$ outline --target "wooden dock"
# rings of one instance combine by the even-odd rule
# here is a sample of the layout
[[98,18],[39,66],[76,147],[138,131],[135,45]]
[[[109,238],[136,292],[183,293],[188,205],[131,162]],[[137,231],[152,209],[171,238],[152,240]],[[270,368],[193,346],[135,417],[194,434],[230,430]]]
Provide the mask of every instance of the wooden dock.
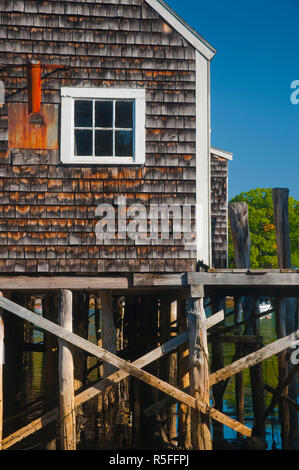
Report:
[[[241,422],[237,422],[210,405],[209,398],[209,388],[241,372],[248,367],[253,367],[265,360],[286,350],[299,341],[299,330],[252,352],[237,360],[230,365],[209,374],[209,366],[206,360],[208,353],[202,341],[225,342],[239,343],[256,344],[261,343],[261,337],[257,335],[240,337],[230,336],[223,329],[215,326],[224,320],[223,311],[207,319],[203,306],[204,299],[217,295],[226,296],[257,296],[257,290],[266,289],[268,295],[293,296],[298,295],[299,283],[299,273],[292,270],[212,270],[208,272],[166,274],[137,274],[122,276],[80,277],[6,276],[0,279],[4,294],[0,299],[0,306],[5,312],[9,312],[58,338],[62,349],[59,358],[60,396],[60,408],[54,408],[36,420],[2,439],[2,448],[6,449],[53,422],[62,420],[63,424],[60,434],[61,447],[67,449],[76,448],[74,411],[79,405],[105,391],[113,383],[117,383],[129,376],[134,377],[170,397],[174,402],[183,404],[193,409],[193,425],[190,429],[192,446],[196,449],[205,449],[212,448],[210,429],[210,419],[234,430],[246,437],[252,436],[252,430]],[[110,293],[113,298],[126,295],[126,297],[147,296],[154,298],[166,296],[169,305],[173,302],[184,304],[189,326],[187,330],[167,341],[133,362],[129,362],[110,352],[73,333],[71,327],[73,319],[73,292],[79,291],[104,296],[105,291]],[[184,343],[189,344],[189,361],[190,387],[185,391],[143,370],[146,365],[158,360],[181,347]],[[78,348],[94,356],[115,367],[117,371],[104,378],[98,383],[75,395],[73,382],[72,347]],[[59,294],[61,316],[60,324],[46,319],[6,297],[12,291],[25,295],[29,292],[35,295]],[[206,383],[200,376],[197,371],[201,374],[208,374]],[[212,328],[212,334],[207,335],[206,328]],[[207,384],[207,389],[201,387],[203,383]]]

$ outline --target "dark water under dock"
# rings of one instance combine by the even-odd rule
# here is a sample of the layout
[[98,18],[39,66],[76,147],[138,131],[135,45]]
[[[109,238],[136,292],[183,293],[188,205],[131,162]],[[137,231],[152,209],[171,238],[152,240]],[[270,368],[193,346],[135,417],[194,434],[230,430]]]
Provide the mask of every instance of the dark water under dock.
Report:
[[[281,448],[280,424],[278,417],[278,408],[276,405],[273,415],[266,421],[266,438],[268,449],[272,449],[273,443],[275,443],[276,448]],[[252,429],[253,423],[253,418],[251,394],[249,370],[247,369],[242,373],[244,374],[245,402],[245,424]],[[278,375],[277,357],[275,356],[263,362],[264,379],[267,384],[273,387],[277,387]],[[269,319],[267,318],[261,320],[261,335],[263,338],[263,344],[266,345],[276,340],[275,323],[275,317],[273,312]],[[232,379],[229,383],[224,398],[224,412],[233,418],[235,418],[235,399],[234,380]],[[235,352],[233,344],[224,344],[225,354],[225,365],[231,363]],[[235,432],[229,428],[225,427],[224,430],[224,437],[228,440],[233,440],[237,437]],[[266,407],[270,404],[272,396],[269,392],[265,392],[266,402]]]

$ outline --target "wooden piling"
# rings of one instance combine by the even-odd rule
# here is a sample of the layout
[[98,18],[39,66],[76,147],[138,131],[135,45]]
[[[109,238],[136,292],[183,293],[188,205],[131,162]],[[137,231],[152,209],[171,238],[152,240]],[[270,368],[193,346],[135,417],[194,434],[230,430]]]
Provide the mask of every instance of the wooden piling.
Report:
[[[84,431],[81,435],[81,437],[83,448],[87,446],[103,446],[105,437],[104,426],[99,426],[99,420],[101,418],[103,423],[105,418],[103,407],[103,394],[93,397],[84,404],[84,421],[85,419]],[[102,347],[102,332],[101,328],[102,308],[100,293],[96,295],[92,296],[87,293],[85,299],[86,303],[84,307],[85,308],[87,336],[87,340],[94,342],[97,346]],[[96,371],[96,376],[98,380],[103,379],[103,363],[98,359],[86,355],[84,362],[85,364],[83,378],[83,382],[85,383],[91,379],[90,374],[92,370]],[[94,311],[94,315],[90,315],[90,309]],[[94,376],[92,378],[94,381]]]
[[[175,404],[170,405],[168,410],[169,418],[169,440],[170,444],[175,445],[177,444],[177,405]],[[169,360],[169,383],[172,385],[177,386],[177,352],[175,351],[170,355]],[[178,334],[174,331],[177,329],[177,299],[171,303],[170,308],[170,339]]]
[[[127,296],[125,300],[124,333],[124,342],[127,353],[127,358],[133,361],[137,358],[138,352],[138,348],[136,344],[137,339],[136,334],[138,323],[138,298],[134,296]],[[140,392],[139,381],[133,377],[129,377],[129,391],[130,411],[132,419],[131,446],[134,448],[140,448],[140,431],[141,427],[140,420]]]
[[[116,355],[116,330],[114,322],[114,317],[112,297],[111,291],[100,291],[102,316],[102,347]],[[103,398],[103,407],[104,421],[103,425],[104,431],[104,441],[105,449],[113,448],[114,430],[116,417],[118,409],[118,388],[109,387],[105,392]],[[103,368],[103,378],[107,377],[112,374],[116,370],[114,366],[104,361]]]
[[[248,207],[246,203],[228,204],[228,212],[234,251],[236,267],[239,268],[250,268],[250,238],[248,214]],[[245,410],[244,405],[245,401],[244,396],[244,381],[243,372],[236,374],[235,381],[236,405],[236,418],[244,425]],[[234,322],[242,322],[242,301],[240,297],[235,306]],[[242,345],[236,345],[236,359],[240,358],[244,351]],[[238,438],[242,440],[243,436],[239,434]],[[240,333],[239,328],[237,333]]]
[[[75,292],[73,294],[73,329],[74,333],[86,339],[88,338],[88,325],[89,303],[89,293]],[[74,365],[74,388],[76,392],[86,385],[86,354],[82,351],[76,349],[73,351]]]
[[[289,190],[286,188],[272,188],[272,195],[276,233],[278,267],[282,269],[291,267],[290,229],[289,224],[288,208]],[[279,405],[280,414],[282,429],[282,441],[284,450],[293,449],[299,449],[298,415],[295,409],[289,407],[285,400],[280,400]],[[297,318],[296,300],[291,298],[278,298],[275,305],[276,325],[277,336],[280,338],[295,331],[298,319]],[[288,375],[292,365],[288,359],[288,351],[283,351],[278,357],[279,381],[282,384]],[[281,392],[297,403],[297,388],[295,377],[284,390]]]
[[[58,344],[57,339],[55,336],[45,332],[44,335],[44,347],[43,374],[42,382],[45,396],[43,406],[43,412],[46,413],[52,410],[54,402],[58,397]],[[49,293],[42,298],[42,309],[43,317],[56,323],[58,319],[58,301],[56,293]],[[43,429],[42,437],[45,449],[48,450],[56,450],[56,422],[53,422]]]
[[[76,450],[76,424],[74,398],[74,369],[73,358],[71,348],[65,341],[59,339],[59,376],[60,398],[60,412],[61,434],[61,450]],[[72,332],[72,292],[66,289],[60,290],[60,325],[65,329]]]
[[[103,344],[102,339],[102,308],[101,297],[99,296],[95,296],[94,299],[94,309],[95,307],[94,318],[95,330],[96,344],[101,348]],[[103,377],[103,366],[102,364],[97,368],[98,378],[99,379]],[[100,404],[101,398],[97,406],[101,407],[101,402]]]
[[236,268],[250,268],[250,233],[249,229],[248,208],[247,204],[242,202],[238,203],[230,203],[228,206],[228,212],[235,257]]
[[[191,439],[191,408],[187,406],[183,403],[179,403],[179,446],[184,449],[191,450],[192,446]],[[187,344],[182,344],[178,350],[178,383],[181,390],[188,392],[190,384],[189,373],[189,349]],[[186,298],[178,301],[178,323],[179,333],[184,333],[187,329],[186,302]]]
[[[222,342],[212,342],[212,354],[211,371],[213,372],[223,368],[224,366],[224,351]],[[214,422],[213,425],[213,448],[220,448],[224,440],[224,433],[223,424]],[[214,385],[212,389],[215,406],[219,411],[223,411],[223,404],[224,384],[220,383]],[[212,299],[212,313],[218,313],[221,309],[225,311],[226,307],[226,298],[218,298],[216,297]],[[218,327],[222,327],[225,325],[225,321],[218,324],[215,328],[215,334]]]
[[[190,385],[190,394],[197,400],[199,399],[206,404],[207,408],[209,407],[209,382],[208,349],[207,342],[206,319],[203,303],[204,292],[202,287],[202,297],[198,298],[194,298],[188,297],[187,302],[189,342]],[[191,419],[192,441],[193,450],[212,450],[212,443],[210,429],[210,421],[209,414],[203,414],[196,410],[192,410]]]
[[[10,418],[22,409],[22,395],[20,392],[22,388],[21,385],[23,376],[22,365],[22,354],[23,332],[24,321],[14,315],[9,314],[5,314],[5,364],[3,370],[4,394],[3,407],[4,419]],[[20,306],[25,304],[25,298],[23,294],[14,292],[11,295],[13,301],[17,302]],[[5,424],[4,431],[6,433],[14,432],[18,427],[18,423],[15,421],[11,421]]]
[[[160,343],[162,344],[170,339],[171,308],[172,297],[166,294],[162,294],[160,298],[159,321],[160,339]],[[160,412],[161,426],[160,428],[162,432],[161,435],[161,439],[163,442],[163,432],[169,441],[170,431],[169,407],[165,406]],[[159,377],[163,380],[169,383],[170,379],[170,356],[166,356],[161,358],[159,362]],[[160,393],[160,401],[166,396]]]
[[[235,396],[236,394],[235,402],[236,418],[240,423],[244,424],[245,416],[244,386],[243,373],[235,374]],[[242,323],[242,304],[240,298],[235,298],[234,315],[234,324]],[[236,354],[236,360],[240,359],[243,355],[243,348],[242,344],[236,343],[235,356]],[[235,335],[240,335],[241,327],[240,327],[235,331]],[[243,439],[243,435],[239,433],[237,436],[238,439]]]
[[[258,364],[250,368],[250,373],[252,392],[253,413],[255,420],[253,434],[265,440],[265,423],[263,417],[266,409],[265,400],[265,391],[263,373],[263,368],[262,364]],[[244,317],[246,321],[252,318],[248,325],[246,332],[247,335],[253,335],[260,336],[260,319],[258,318],[260,314],[259,303],[259,298],[254,298],[247,305],[248,310],[246,312],[246,307],[244,304]],[[260,348],[260,344],[247,344],[245,347],[246,354],[253,352]]]
[[[89,293],[75,292],[73,294],[73,329],[74,333],[86,339],[88,338],[89,305]],[[74,389],[75,393],[82,390],[85,386],[86,382],[87,356],[85,352],[75,347],[73,350],[74,374]],[[77,443],[81,443],[85,438],[85,423],[84,410],[81,404],[76,410]]]
[[[100,294],[101,299],[102,315],[102,340],[103,348],[116,355],[116,329],[114,324],[113,315],[113,311],[112,296],[111,291],[102,291]],[[104,361],[103,369],[104,377],[106,377],[115,372],[115,367],[108,363]]]
[[[250,245],[251,247],[249,226],[248,207],[246,203],[234,203],[229,205],[228,211],[234,249],[236,266],[238,268],[250,268]],[[265,400],[263,376],[262,364],[259,364],[250,369],[253,411],[255,423],[254,431],[257,436],[265,440],[265,424],[262,419],[265,412]],[[252,298],[246,297],[243,300],[243,317],[248,326],[244,333],[248,335],[255,334],[255,325],[258,329],[258,321],[254,319],[255,313],[255,304]],[[257,345],[253,347],[244,345],[246,355],[260,347]],[[239,395],[239,412],[243,414],[242,405],[244,398]],[[241,382],[241,376],[238,377],[238,392],[242,391]]]
[[[146,410],[150,407],[156,404],[159,400],[159,391],[151,387],[144,383],[140,383],[140,415],[141,435],[140,444],[142,449],[155,449],[160,435],[159,429],[160,425],[158,413],[153,413],[147,414]],[[145,295],[141,298],[140,311],[140,315],[142,319],[140,324],[141,328],[136,332],[140,338],[139,354],[143,352],[149,352],[155,349],[158,343],[158,300],[155,296]],[[147,371],[155,376],[158,376],[158,363],[155,361],[147,367]]]
[[[25,376],[25,382],[24,387],[26,391],[31,390],[32,386],[33,364],[33,354],[29,353],[30,354],[23,354],[23,368]],[[33,329],[28,322],[24,322],[24,341],[27,345],[34,343],[33,333]],[[35,311],[35,297],[29,296],[27,298],[26,305],[29,310]],[[44,356],[43,359],[44,361]]]

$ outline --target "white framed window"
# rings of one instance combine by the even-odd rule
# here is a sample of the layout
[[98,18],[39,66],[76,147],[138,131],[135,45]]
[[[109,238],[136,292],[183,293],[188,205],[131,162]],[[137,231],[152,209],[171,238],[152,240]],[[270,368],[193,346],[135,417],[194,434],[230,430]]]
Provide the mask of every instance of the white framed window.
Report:
[[61,163],[78,164],[143,164],[145,160],[145,89],[99,88],[80,88],[62,87],[61,92]]

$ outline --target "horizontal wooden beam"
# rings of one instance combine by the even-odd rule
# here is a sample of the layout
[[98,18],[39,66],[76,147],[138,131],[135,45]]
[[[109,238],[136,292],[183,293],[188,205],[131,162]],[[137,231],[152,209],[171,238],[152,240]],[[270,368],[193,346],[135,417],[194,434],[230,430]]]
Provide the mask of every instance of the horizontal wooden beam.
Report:
[[95,291],[106,289],[112,290],[117,289],[128,289],[129,285],[128,278],[119,276],[117,277],[102,277],[66,276],[0,276],[0,290],[3,291],[17,290],[28,291],[53,291],[62,289]]
[[187,273],[187,283],[195,285],[214,286],[223,287],[227,286],[244,287],[255,287],[272,286],[281,287],[285,286],[287,287],[294,286],[299,288],[299,273],[295,272],[286,272],[280,273],[274,272],[256,273],[225,272],[220,273],[208,272],[210,273],[202,272]]
[[260,274],[275,273],[298,273],[299,269],[284,268],[278,269],[255,269],[249,268],[251,269],[243,268],[211,268],[207,271],[210,273],[232,273],[237,274],[242,273],[253,274],[257,274],[262,275]]
[[217,371],[211,374],[209,378],[210,382],[210,386],[215,384],[228,378],[236,374],[249,367],[251,367],[277,354],[291,346],[296,341],[298,341],[299,337],[299,329],[297,331],[285,337],[273,342],[262,348],[248,355]]
[[143,274],[133,274],[133,287],[164,287],[183,286],[184,284],[185,274],[180,273],[178,274],[149,274],[147,273]]
[[23,276],[25,275],[0,276],[0,289],[6,291],[14,290],[33,291],[43,291],[64,289],[96,291],[103,289],[117,290],[128,289],[133,291],[142,288],[163,288],[167,289],[175,287],[199,286],[197,285],[208,286],[223,287],[227,286],[244,287],[261,287],[265,286],[290,287],[299,287],[299,273],[292,270],[269,270],[265,271],[251,270],[215,270],[211,272],[202,272],[167,274],[157,274],[143,273],[133,274],[133,282],[130,286],[128,276],[44,276]]

